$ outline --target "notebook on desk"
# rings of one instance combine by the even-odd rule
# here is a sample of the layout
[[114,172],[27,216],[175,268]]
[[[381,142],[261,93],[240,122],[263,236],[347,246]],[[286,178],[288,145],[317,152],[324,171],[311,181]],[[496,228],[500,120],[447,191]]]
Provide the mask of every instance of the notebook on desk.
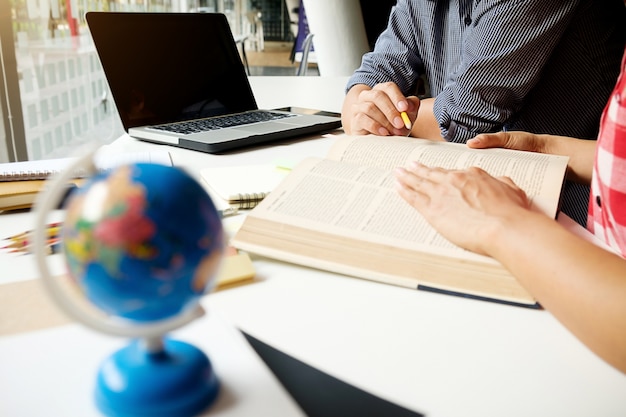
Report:
[[142,140],[212,153],[217,153],[256,144],[326,131],[341,127],[340,115],[314,111],[262,110],[258,108],[226,17],[217,13],[149,13],[87,12],[86,18],[99,57],[124,128],[130,136]]

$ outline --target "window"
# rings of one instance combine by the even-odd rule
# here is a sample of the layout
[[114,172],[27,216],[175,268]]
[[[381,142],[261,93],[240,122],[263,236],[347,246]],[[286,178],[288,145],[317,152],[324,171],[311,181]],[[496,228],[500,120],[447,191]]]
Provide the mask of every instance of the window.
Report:
[[131,2],[125,0],[43,1],[10,0],[0,2],[0,37],[1,43],[0,78],[7,81],[0,86],[0,97],[5,99],[0,108],[0,162],[19,160],[64,157],[82,145],[96,141],[109,142],[123,134],[123,129],[116,111],[84,18],[86,11],[167,12],[209,11],[225,12],[235,33],[239,33],[241,20],[248,8],[249,0],[138,0]]

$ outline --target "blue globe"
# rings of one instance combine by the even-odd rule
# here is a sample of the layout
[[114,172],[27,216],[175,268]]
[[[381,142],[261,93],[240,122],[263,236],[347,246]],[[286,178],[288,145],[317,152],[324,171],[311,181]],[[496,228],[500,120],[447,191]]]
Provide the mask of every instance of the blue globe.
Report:
[[66,216],[62,232],[64,252],[70,275],[80,286],[88,301],[107,314],[140,322],[161,320],[172,317],[197,303],[199,298],[213,287],[218,266],[224,251],[224,235],[221,220],[209,196],[199,183],[179,168],[155,164],[139,163],[120,167],[110,172],[96,175],[70,197],[66,205]]

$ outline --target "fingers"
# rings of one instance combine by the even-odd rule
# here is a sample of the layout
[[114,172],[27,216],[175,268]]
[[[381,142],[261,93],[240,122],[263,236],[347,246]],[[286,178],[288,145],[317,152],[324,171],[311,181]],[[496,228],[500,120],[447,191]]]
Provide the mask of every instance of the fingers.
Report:
[[403,198],[421,211],[427,206],[431,204],[431,200],[440,198],[447,193],[459,191],[465,203],[473,207],[480,207],[485,202],[493,200],[507,199],[511,201],[516,201],[518,206],[528,207],[530,203],[524,191],[516,185],[509,176],[494,177],[479,167],[471,167],[464,170],[449,170],[441,168],[431,168],[416,162],[412,162],[405,168],[397,168],[394,172],[396,179],[396,189]]
[[506,184],[516,190],[517,190],[521,191],[521,187],[520,189],[517,185],[510,177],[506,176],[499,176],[501,177],[496,177],[498,180]]
[[383,136],[395,135],[406,136],[410,131],[401,115],[402,112],[406,112],[411,124],[415,121],[420,100],[416,97],[406,98],[394,83],[381,83],[370,89],[364,90],[359,93],[358,98],[352,109],[353,119],[351,124],[352,128],[352,133],[359,134],[371,133]]
[[377,104],[371,101],[362,99],[357,103],[353,107],[352,134],[366,134],[370,133],[382,136],[388,136],[393,134],[394,127],[387,119],[384,113]]
[[[438,187],[442,186],[449,187],[460,190],[466,189],[468,190],[475,189],[477,184],[492,179],[491,175],[479,167],[473,167],[463,170],[451,170],[435,167],[429,167],[414,161],[405,168],[397,168],[394,172],[397,182],[397,187],[398,191],[404,190],[406,193],[411,192],[421,194],[421,197],[426,199],[434,193]],[[516,184],[508,177],[499,177],[498,180],[516,190],[519,190]]]
[[443,181],[446,171],[439,168],[429,168],[417,162],[411,162],[407,168],[398,167],[393,171],[396,179],[395,188],[401,197],[411,205],[422,212],[431,204],[431,196],[438,181]]
[[422,179],[404,168],[397,168],[394,172],[395,178],[396,176],[395,188],[399,195],[412,206],[416,208],[420,211],[429,204],[430,198],[427,193],[422,192],[420,188],[423,181]]
[[435,167],[429,167],[420,163],[416,161],[410,161],[407,167],[406,171],[410,173],[417,181],[421,183],[425,181],[434,183],[438,183],[443,181],[448,173],[453,172],[453,171],[441,168]]
[[392,83],[382,83],[375,86],[373,89],[362,94],[363,101],[374,103],[378,109],[381,117],[377,120],[383,127],[393,134],[398,134],[402,135],[406,133],[406,128],[405,123],[401,116],[401,112],[405,112],[409,110],[409,103],[406,98],[401,92],[396,84]]
[[411,171],[407,168],[399,167],[394,170],[394,174],[396,178],[398,184],[403,188],[410,190],[419,192],[421,186],[424,180],[424,178],[418,174],[413,171]]

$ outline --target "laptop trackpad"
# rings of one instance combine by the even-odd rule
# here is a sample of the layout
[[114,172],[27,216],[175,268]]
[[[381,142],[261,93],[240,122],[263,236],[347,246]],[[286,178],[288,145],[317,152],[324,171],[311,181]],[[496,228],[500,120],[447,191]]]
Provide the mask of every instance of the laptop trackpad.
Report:
[[189,135],[189,139],[207,143],[220,143],[225,141],[229,141],[233,140],[246,138],[250,136],[250,132],[240,131],[242,130],[231,128],[226,129],[221,129]]
[[266,123],[255,124],[238,127],[233,127],[232,130],[248,132],[260,134],[283,131],[293,129],[293,125],[287,125],[283,123],[269,122],[264,122]]

